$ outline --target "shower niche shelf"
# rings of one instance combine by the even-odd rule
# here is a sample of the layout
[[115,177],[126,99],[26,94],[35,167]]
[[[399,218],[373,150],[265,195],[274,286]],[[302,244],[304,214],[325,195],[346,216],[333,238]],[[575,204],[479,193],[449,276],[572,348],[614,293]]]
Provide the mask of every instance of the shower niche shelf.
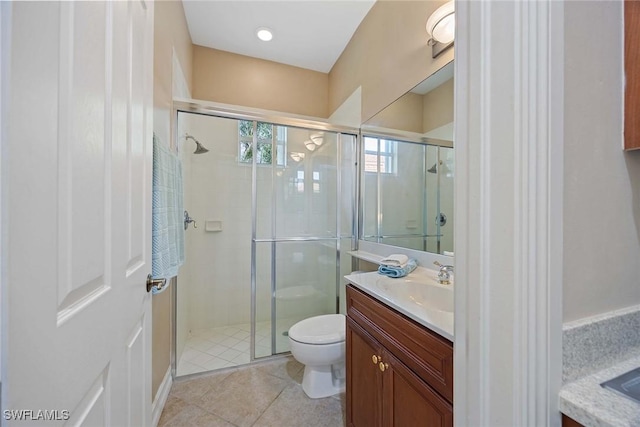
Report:
[[221,232],[222,230],[222,221],[220,220],[206,220],[205,223],[205,231],[210,232]]

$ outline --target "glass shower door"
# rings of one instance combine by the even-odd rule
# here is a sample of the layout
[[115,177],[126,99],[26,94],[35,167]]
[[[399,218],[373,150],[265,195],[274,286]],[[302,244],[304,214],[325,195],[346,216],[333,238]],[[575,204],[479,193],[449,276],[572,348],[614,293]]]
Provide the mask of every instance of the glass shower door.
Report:
[[[353,182],[351,170],[342,167],[345,156],[350,167],[354,169],[355,136],[278,125],[278,134],[286,136],[286,142],[274,147],[274,151],[283,161],[266,168],[255,165],[256,192],[255,203],[256,292],[255,308],[256,326],[255,358],[289,351],[288,329],[298,321],[316,315],[338,312],[338,285],[341,275],[339,256],[342,236],[348,240],[353,234],[352,219]],[[262,334],[267,326],[271,329],[268,338]]]

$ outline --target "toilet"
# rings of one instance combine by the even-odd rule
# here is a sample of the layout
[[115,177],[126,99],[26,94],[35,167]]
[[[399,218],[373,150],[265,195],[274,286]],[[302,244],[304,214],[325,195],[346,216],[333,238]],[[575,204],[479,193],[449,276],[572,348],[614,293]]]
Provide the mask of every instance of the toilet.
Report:
[[345,337],[346,319],[343,314],[330,314],[317,316],[305,319],[295,324],[289,329],[288,336],[292,355],[299,362],[305,365],[302,386],[305,393],[311,398],[320,398],[332,396],[345,390]]

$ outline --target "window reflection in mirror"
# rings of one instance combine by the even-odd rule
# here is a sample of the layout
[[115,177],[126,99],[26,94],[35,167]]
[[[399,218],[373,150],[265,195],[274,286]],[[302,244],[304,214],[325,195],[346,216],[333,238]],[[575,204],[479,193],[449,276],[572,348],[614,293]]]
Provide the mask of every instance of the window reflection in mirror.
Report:
[[453,62],[451,62],[362,125],[363,144],[362,157],[362,210],[361,239],[369,241],[442,254],[453,254],[453,186],[454,174],[453,137]]

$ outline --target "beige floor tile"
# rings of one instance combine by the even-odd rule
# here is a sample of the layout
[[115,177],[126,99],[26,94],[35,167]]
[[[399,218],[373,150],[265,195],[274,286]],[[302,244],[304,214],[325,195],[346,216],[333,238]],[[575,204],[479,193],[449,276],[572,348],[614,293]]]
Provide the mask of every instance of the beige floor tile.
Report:
[[240,427],[252,426],[262,413],[276,398],[288,384],[286,380],[261,372],[255,369],[238,370],[230,375],[211,389],[198,401],[198,405],[204,409]]
[[177,415],[186,408],[189,404],[183,400],[177,397],[170,394],[166,402],[157,427],[163,427]]
[[304,369],[304,365],[298,362],[292,357],[287,357],[272,362],[268,362],[263,365],[257,366],[255,369],[264,373],[271,375],[300,384],[302,380],[302,376]]
[[183,427],[187,426],[202,427],[236,427],[232,424],[231,424],[217,416],[208,412],[197,406],[193,405],[187,405],[182,411],[162,425],[162,427]]
[[344,415],[343,406],[340,399],[331,397],[320,399],[311,399],[307,397],[300,385],[294,384],[286,388],[261,416],[254,425],[254,427],[295,427],[299,426],[310,427],[344,427]]
[[292,357],[284,357],[255,365],[232,369],[189,380],[175,381],[160,420],[159,427],[182,426],[219,426],[228,427],[239,426],[280,427],[333,427],[343,426],[345,402],[343,394],[324,399],[310,399],[304,393],[300,385],[305,367]]
[[235,371],[233,370],[229,370],[189,380],[175,381],[171,389],[170,395],[181,399],[189,403],[195,403],[210,390],[222,382]]

